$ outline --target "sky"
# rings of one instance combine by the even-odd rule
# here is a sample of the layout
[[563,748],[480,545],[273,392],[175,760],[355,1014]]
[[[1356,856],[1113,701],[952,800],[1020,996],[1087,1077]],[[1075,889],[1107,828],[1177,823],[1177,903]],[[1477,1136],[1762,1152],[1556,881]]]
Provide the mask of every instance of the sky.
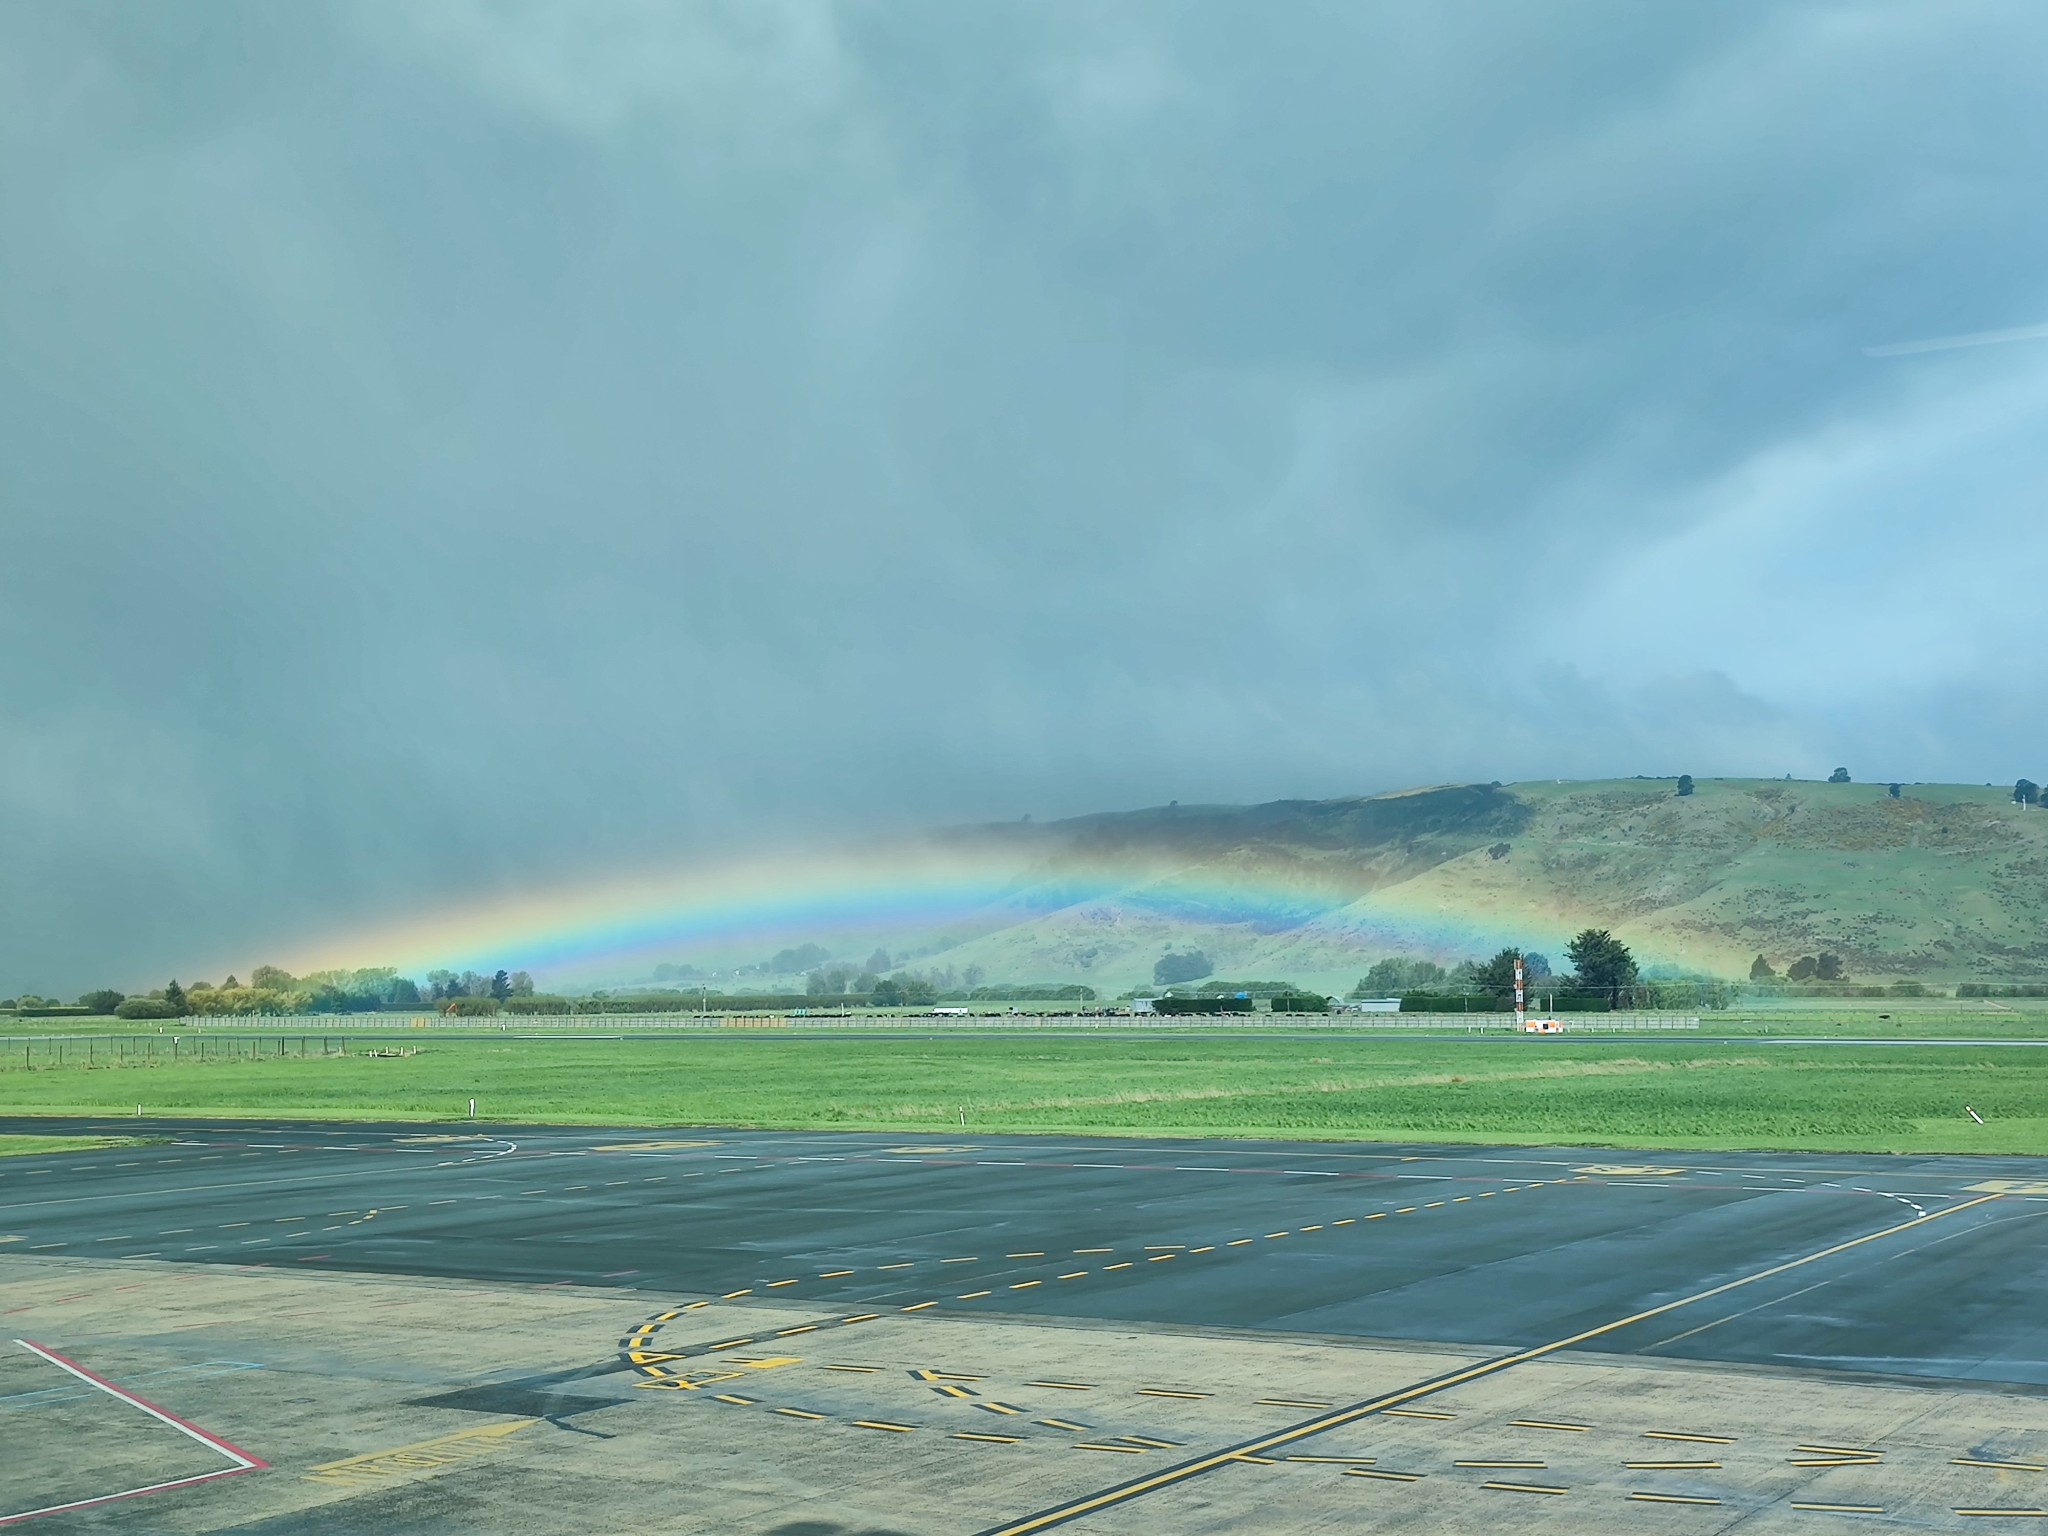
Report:
[[[2048,661],[2038,620],[2048,541],[2045,9],[2031,2],[1702,6],[876,0],[94,4],[0,4],[0,996],[248,967],[325,934],[739,854],[938,825],[1158,804],[1364,793],[1426,782],[1689,773],[1980,781],[2048,778]],[[2033,328],[2008,340],[1900,351],[1896,344]]]

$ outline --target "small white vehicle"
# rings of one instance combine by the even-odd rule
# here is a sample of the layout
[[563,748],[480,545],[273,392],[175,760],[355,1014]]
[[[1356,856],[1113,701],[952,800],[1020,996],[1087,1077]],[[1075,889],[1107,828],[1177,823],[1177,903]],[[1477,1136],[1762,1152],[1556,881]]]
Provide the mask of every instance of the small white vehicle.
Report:
[[1548,1035],[1564,1033],[1565,1026],[1557,1019],[1528,1019],[1523,1022],[1522,1028],[1524,1033]]

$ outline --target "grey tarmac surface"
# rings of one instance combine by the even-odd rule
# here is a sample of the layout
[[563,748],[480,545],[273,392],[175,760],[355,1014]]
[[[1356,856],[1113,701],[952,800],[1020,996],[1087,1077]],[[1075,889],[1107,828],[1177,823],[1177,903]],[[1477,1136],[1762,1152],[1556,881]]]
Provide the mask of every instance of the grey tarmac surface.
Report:
[[694,1529],[774,1532],[1400,1528],[1635,1529],[1648,1513],[1675,1530],[1799,1529],[1881,1507],[1925,1530],[2047,1519],[2048,1421],[2048,1168],[2025,1158],[1807,1156],[1380,1145],[530,1127],[33,1120],[0,1129],[147,1136],[153,1145],[0,1160],[0,1301],[9,1339],[28,1339],[268,1463],[245,1473],[201,1440],[16,1345],[0,1373],[0,1515],[228,1470],[232,1476],[41,1518],[66,1529],[311,1531]]

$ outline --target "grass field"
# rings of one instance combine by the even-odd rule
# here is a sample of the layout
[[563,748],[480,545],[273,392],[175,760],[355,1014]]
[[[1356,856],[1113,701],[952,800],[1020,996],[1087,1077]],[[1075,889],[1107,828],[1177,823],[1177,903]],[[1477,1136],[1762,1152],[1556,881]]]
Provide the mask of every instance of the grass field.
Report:
[[782,1034],[649,1040],[432,1038],[408,1058],[316,1057],[0,1073],[0,1112],[190,1114],[356,1119],[459,1119],[473,1095],[486,1121],[825,1128],[1564,1143],[1655,1147],[2048,1153],[2048,1050],[1952,1047],[1710,1045],[1702,1042],[1203,1037],[1121,1034],[1081,1037],[852,1038]]

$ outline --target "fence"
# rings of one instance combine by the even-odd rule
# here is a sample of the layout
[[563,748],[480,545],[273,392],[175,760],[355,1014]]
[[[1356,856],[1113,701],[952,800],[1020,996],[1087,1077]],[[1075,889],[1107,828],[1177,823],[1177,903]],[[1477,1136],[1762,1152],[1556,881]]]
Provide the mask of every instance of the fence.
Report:
[[[895,1030],[1136,1029],[1329,1030],[1337,1032],[1395,1030],[1515,1032],[1513,1014],[1301,1014],[1161,1015],[1096,1011],[948,1014],[689,1014],[533,1015],[484,1017],[352,1015],[351,1034],[373,1031],[387,1040],[394,1031],[608,1036],[625,1029],[635,1032],[697,1032],[727,1030]],[[1560,1021],[1567,1033],[1596,1033],[1698,1030],[1698,1015],[1643,1012],[1566,1015]],[[333,1023],[333,1017],[267,1018],[229,1016],[180,1019],[178,1027],[266,1031]]]
[[0,1070],[43,1070],[187,1064],[199,1062],[340,1056],[347,1053],[348,1040],[343,1036],[279,1033],[273,1028],[260,1033],[200,1034],[59,1035],[0,1038]]

